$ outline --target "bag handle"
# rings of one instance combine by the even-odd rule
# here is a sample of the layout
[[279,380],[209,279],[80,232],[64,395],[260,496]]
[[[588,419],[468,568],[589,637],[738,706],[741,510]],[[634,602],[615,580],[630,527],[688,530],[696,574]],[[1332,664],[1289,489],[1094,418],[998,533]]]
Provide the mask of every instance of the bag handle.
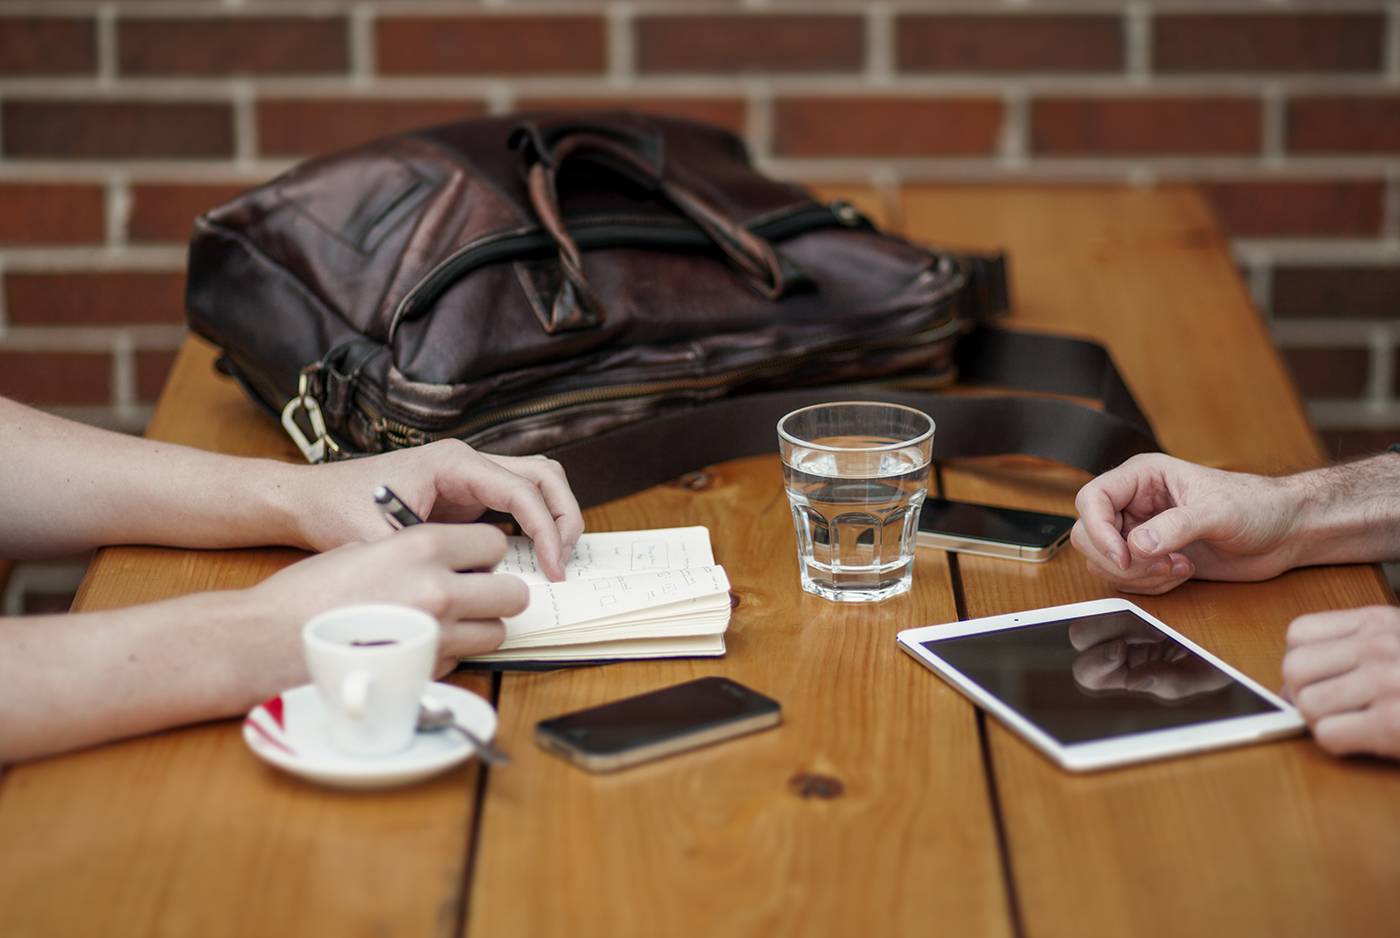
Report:
[[524,122],[513,134],[509,143],[522,154],[532,207],[544,228],[558,248],[564,281],[546,328],[550,333],[601,326],[607,317],[602,301],[584,278],[581,253],[564,223],[559,205],[557,179],[565,162],[582,154],[666,197],[677,210],[704,231],[725,254],[733,267],[763,296],[775,300],[787,290],[789,278],[772,246],[664,171],[659,134],[630,128],[571,122],[566,120],[549,123],[538,121]]

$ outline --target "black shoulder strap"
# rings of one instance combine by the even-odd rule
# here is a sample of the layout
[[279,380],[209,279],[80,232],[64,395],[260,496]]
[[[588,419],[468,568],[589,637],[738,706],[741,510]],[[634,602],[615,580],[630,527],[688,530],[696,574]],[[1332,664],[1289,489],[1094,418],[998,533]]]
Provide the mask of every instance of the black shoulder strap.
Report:
[[1137,453],[1160,450],[1151,427],[1131,395],[1106,350],[1091,341],[983,328],[959,340],[956,353],[961,379],[1047,393],[1099,398],[1105,408],[1101,411],[1071,401],[1042,397],[951,394],[891,390],[869,385],[840,385],[736,396],[661,415],[546,451],[563,465],[579,503],[585,508],[619,498],[715,463],[777,451],[776,422],[786,413],[812,404],[845,400],[883,401],[916,407],[935,420],[933,459],[1020,454],[1040,457],[1099,474]]

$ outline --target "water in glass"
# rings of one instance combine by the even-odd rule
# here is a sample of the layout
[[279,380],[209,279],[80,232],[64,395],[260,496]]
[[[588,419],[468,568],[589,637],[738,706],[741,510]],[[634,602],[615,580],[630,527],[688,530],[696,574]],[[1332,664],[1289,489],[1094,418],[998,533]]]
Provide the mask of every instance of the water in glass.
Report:
[[803,589],[826,598],[847,602],[878,601],[908,591],[911,581],[919,512],[925,497],[929,470],[928,445],[871,452],[870,447],[899,442],[868,438],[833,437],[809,441],[816,449],[795,445],[784,459],[785,482],[795,524]]

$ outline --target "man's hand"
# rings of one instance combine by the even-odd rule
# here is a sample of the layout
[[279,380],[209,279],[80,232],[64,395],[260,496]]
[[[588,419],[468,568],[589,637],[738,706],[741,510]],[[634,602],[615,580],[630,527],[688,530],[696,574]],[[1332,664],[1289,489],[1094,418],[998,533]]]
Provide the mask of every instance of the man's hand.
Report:
[[1390,606],[1372,606],[1359,609],[1332,611],[1302,616],[1291,623],[1287,634],[1288,650],[1283,665],[1284,692],[1302,712],[1319,746],[1332,754],[1369,753],[1400,759],[1400,609]]
[[1162,594],[1194,576],[1211,580],[1252,581],[1272,578],[1296,564],[1293,536],[1302,522],[1300,485],[1292,481],[1210,469],[1159,454],[1139,455],[1083,486],[1075,501],[1079,516],[1070,540],[1085,558],[1088,569],[1127,593]]
[[433,522],[475,521],[488,508],[513,514],[523,532],[533,539],[543,569],[552,580],[563,580],[566,559],[584,528],[581,513],[560,464],[544,457],[509,457],[480,453],[458,440],[445,440],[420,447],[313,467],[295,467],[292,510],[308,547],[322,551],[353,541],[375,540],[393,532],[373,502],[373,490],[381,484],[389,487],[420,517]]

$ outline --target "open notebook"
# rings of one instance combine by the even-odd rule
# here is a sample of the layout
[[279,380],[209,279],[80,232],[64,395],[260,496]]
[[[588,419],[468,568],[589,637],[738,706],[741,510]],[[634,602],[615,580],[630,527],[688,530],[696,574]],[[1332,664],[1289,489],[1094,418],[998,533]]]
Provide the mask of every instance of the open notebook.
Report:
[[723,569],[714,563],[707,527],[694,527],[586,534],[581,536],[566,567],[566,580],[552,584],[539,568],[532,541],[522,537],[510,538],[506,556],[495,572],[516,574],[529,583],[530,603],[524,614],[505,619],[506,638],[498,651],[464,660],[471,662],[559,662],[639,658],[717,656],[725,653],[724,633],[730,620],[729,584]]

